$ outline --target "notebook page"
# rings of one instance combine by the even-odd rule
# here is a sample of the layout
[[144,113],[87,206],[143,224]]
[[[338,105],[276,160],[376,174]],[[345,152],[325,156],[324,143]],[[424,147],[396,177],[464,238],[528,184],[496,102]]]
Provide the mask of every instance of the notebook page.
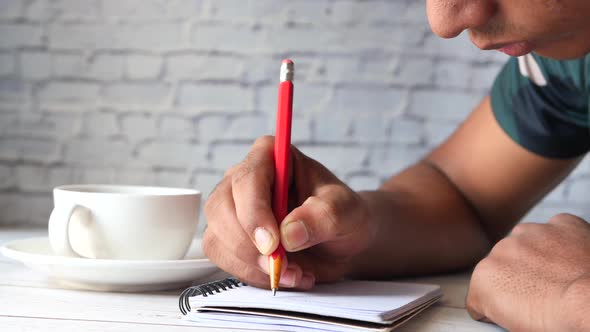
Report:
[[192,323],[192,325],[205,327],[210,326],[230,328],[247,328],[259,330],[267,329],[293,331],[322,331],[326,330],[331,331],[349,332],[364,331],[389,331],[394,329],[413,317],[434,303],[438,299],[436,298],[431,301],[407,313],[391,324],[382,324],[348,320],[338,318],[318,317],[314,315],[280,311],[260,309],[218,308],[212,308],[206,309],[214,311],[195,312],[191,312],[184,318]]
[[440,295],[440,286],[432,285],[407,283],[364,281],[344,281],[339,283],[318,285],[312,291],[302,292],[280,290],[274,298],[270,291],[249,286],[244,286],[205,297],[199,296],[190,298],[190,303],[193,310],[205,306],[219,306],[251,308],[260,308],[293,311],[381,323],[385,323],[392,320],[395,316],[432,299]]

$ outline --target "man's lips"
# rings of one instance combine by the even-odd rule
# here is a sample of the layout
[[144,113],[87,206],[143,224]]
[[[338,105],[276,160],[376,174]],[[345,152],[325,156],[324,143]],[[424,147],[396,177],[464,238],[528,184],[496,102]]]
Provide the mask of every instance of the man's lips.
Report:
[[534,47],[531,42],[525,41],[521,41],[517,42],[499,43],[497,44],[487,45],[481,49],[488,50],[496,49],[510,56],[516,57],[525,55],[533,51]]

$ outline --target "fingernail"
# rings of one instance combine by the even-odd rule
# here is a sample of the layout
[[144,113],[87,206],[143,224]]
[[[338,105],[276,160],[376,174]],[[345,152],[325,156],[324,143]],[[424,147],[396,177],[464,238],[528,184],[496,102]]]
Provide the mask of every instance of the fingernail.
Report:
[[263,254],[270,254],[271,251],[274,246],[274,239],[270,233],[269,231],[262,227],[260,227],[255,230],[254,238],[255,238],[256,245],[259,251]]
[[303,289],[311,289],[314,285],[315,281],[315,277],[313,274],[309,273],[304,273],[300,282],[299,287]]
[[285,224],[281,225],[282,239],[287,250],[294,250],[304,245],[308,242],[309,238],[309,233],[307,227],[303,221],[290,221]]

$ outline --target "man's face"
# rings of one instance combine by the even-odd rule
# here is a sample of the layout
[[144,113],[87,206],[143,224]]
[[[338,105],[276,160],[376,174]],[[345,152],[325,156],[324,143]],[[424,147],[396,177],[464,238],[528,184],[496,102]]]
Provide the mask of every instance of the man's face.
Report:
[[473,43],[481,49],[497,49],[513,56],[520,56],[533,51],[541,55],[556,59],[569,59],[583,56],[590,52],[590,0],[427,0],[427,10],[429,21],[433,31],[438,35],[444,38],[451,38],[456,36],[464,30],[468,30]]

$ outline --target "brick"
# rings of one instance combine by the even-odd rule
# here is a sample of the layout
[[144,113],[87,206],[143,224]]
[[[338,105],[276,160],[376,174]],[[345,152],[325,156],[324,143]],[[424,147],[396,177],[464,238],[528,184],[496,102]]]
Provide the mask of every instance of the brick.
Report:
[[459,121],[464,120],[471,111],[478,105],[484,94],[444,91],[426,90],[416,91],[412,94],[410,106],[410,113],[427,119],[444,120],[452,120]]
[[[402,58],[400,61],[393,74],[393,82],[405,85],[406,86],[427,85],[431,84],[434,73],[434,65],[432,60],[424,58]],[[378,68],[374,69],[378,71]]]
[[0,48],[5,48],[9,49],[13,48],[43,46],[43,30],[41,26],[29,24],[18,24],[0,23]]
[[428,146],[433,147],[437,146],[449,137],[457,128],[460,123],[459,122],[441,121],[427,121],[425,125],[426,133],[426,141]]
[[171,98],[172,88],[170,84],[154,83],[114,83],[106,86],[104,90],[104,101],[107,105],[128,107],[126,106],[157,108],[163,108],[168,106]]
[[472,78],[472,71],[470,63],[445,60],[441,60],[436,63],[434,74],[434,82],[437,87],[469,88],[471,86]]
[[19,123],[19,113],[15,112],[5,113],[0,112],[0,136],[8,135],[12,133],[11,131],[16,127],[18,127]]
[[60,78],[67,78],[99,80],[105,80],[109,81],[116,80],[123,78],[125,63],[125,59],[123,55],[106,53],[95,55],[91,57],[87,57],[80,54],[57,53],[53,53],[51,62],[54,76]]
[[160,124],[158,132],[161,137],[168,138],[193,138],[198,136],[196,123],[191,119],[175,116],[163,116],[160,120]]
[[169,56],[166,61],[166,71],[165,78],[172,80],[236,80],[240,78],[244,71],[244,65],[242,59],[232,56],[217,55],[213,57],[203,55],[183,54]]
[[[319,49],[329,52],[337,52],[350,53],[352,49],[356,52],[370,51],[376,49],[387,49],[394,50],[417,46],[423,41],[424,28],[420,26],[406,29],[397,26],[369,27],[363,29],[335,27],[324,27],[320,29],[310,25],[275,28],[272,32],[260,33],[254,33],[249,25],[210,25],[196,26],[191,37],[192,45],[199,50],[210,51],[214,50],[219,51],[244,53],[249,50],[258,52],[267,51],[276,53],[297,52],[315,52]],[[233,40],[229,44],[227,40]]]
[[215,116],[208,115],[198,120],[197,129],[199,140],[205,142],[209,142],[218,139],[218,135],[221,133],[225,133],[229,127],[230,122],[226,116],[220,115],[213,115]]
[[19,104],[24,101],[27,101],[29,98],[31,87],[28,83],[18,80],[8,78],[6,79],[0,79],[0,101],[10,101],[19,102]]
[[49,45],[51,48],[67,50],[126,50],[130,49],[151,51],[184,49],[184,27],[181,23],[169,22],[153,22],[151,23],[134,24],[72,23],[61,23],[51,25],[49,31]]
[[191,169],[197,167],[205,167],[208,163],[206,157],[207,150],[205,146],[181,141],[152,141],[141,145],[137,149],[137,158],[146,163],[154,167],[165,167],[183,169]]
[[114,26],[107,26],[100,24],[95,24],[69,23],[65,24],[57,23],[49,26],[48,35],[49,47],[54,49],[77,50],[90,50],[99,49],[110,44],[114,47],[117,45],[113,37],[116,32]]
[[[294,91],[294,95],[293,112],[294,116],[301,116],[327,110],[339,111],[339,109],[334,107],[333,99],[333,90],[325,85],[303,84],[297,84]],[[257,89],[257,95],[258,103],[257,108],[270,116],[274,118],[276,112],[278,93],[275,85]]]
[[11,19],[21,18],[23,14],[24,8],[24,2],[21,0],[2,0],[0,3],[0,18]]
[[52,65],[53,73],[56,77],[61,78],[65,77],[69,78],[76,77],[74,78],[84,77],[84,75],[87,71],[87,65],[85,57],[79,54],[57,53],[52,53]]
[[218,84],[205,84],[185,83],[180,85],[177,97],[177,106],[183,110],[196,111],[243,111],[253,109],[253,91],[248,88],[236,85]]
[[[253,49],[259,49],[264,43],[264,36],[260,33],[254,33],[251,27],[243,25],[231,26],[233,25],[196,25],[193,29],[190,37],[191,45],[198,50],[213,51],[223,51],[238,52],[242,53],[246,50]],[[233,42],[228,43],[228,39]]]
[[98,168],[84,167],[81,172],[81,177],[80,184],[116,184],[115,180],[116,178],[117,171],[110,167],[102,167]]
[[502,64],[488,64],[481,66],[474,66],[472,74],[472,83],[471,87],[475,89],[480,89],[484,90],[488,92],[491,91],[492,86],[498,74],[502,67]]
[[65,142],[64,160],[68,163],[75,165],[102,166],[121,166],[129,164],[132,150],[128,143],[120,141],[115,141],[100,139],[78,139]]
[[324,28],[320,31],[313,28],[295,28],[285,29],[277,33],[269,34],[262,47],[267,48],[288,51],[305,51],[314,52],[319,49],[323,49],[327,51],[350,53],[350,49],[356,52],[368,51],[376,49],[404,49],[408,46],[416,46],[422,41],[423,35],[423,28],[405,29],[398,27],[382,26],[384,27],[369,27],[361,29],[356,28],[344,29],[335,27],[331,28]]
[[373,114],[369,112],[360,112],[351,116],[352,128],[352,134],[356,142],[367,143],[384,143],[388,141],[388,132],[391,122],[391,115],[386,113],[380,114]]
[[159,56],[143,55],[138,54],[134,55],[128,55],[126,63],[126,77],[133,80],[142,80],[157,79],[161,72],[162,68],[163,61]]
[[152,114],[129,114],[121,116],[121,131],[125,136],[130,138],[133,140],[138,140],[148,138],[152,138],[156,136],[158,132],[157,127],[157,122],[156,117]]
[[421,159],[426,155],[427,150],[421,147],[401,146],[389,146],[391,147],[376,148],[372,149],[370,156],[369,167],[370,169],[375,171],[380,177],[388,178],[397,173],[410,166]]
[[8,126],[3,130],[6,134],[20,137],[43,138],[51,137],[60,138],[68,138],[78,134],[81,126],[81,118],[79,114],[65,113],[30,113],[22,113],[10,121]]
[[311,126],[312,128],[311,120],[307,117],[294,117],[292,120],[292,135],[291,140],[293,144],[310,143],[312,137]]
[[568,201],[582,203],[587,203],[590,196],[590,178],[579,178],[572,182],[569,190],[568,197]]
[[190,182],[191,174],[187,172],[175,171],[160,171],[155,174],[155,181],[156,185],[160,186],[169,187],[187,188],[190,186]]
[[364,83],[400,84],[405,86],[426,85],[431,83],[434,69],[433,61],[426,58],[414,58],[387,56],[379,56],[366,57],[362,56],[348,57],[332,57],[328,59],[311,63],[301,75],[301,69],[300,62],[297,63],[297,78],[303,77],[303,80],[313,82],[325,82],[342,83],[346,82],[355,84]]
[[286,15],[286,7],[289,6],[272,0],[225,0],[223,3],[212,1],[210,5],[211,18],[226,21],[261,21],[278,20]]
[[12,167],[7,166],[3,165],[0,165],[0,190],[13,188],[16,187],[16,182],[17,184],[14,168]]
[[124,66],[124,57],[120,55],[108,54],[102,54],[89,58],[87,63],[86,70],[79,74],[83,77],[102,80],[117,80],[123,78]]
[[100,88],[98,84],[86,82],[67,82],[53,81],[43,86],[39,89],[38,96],[41,101],[47,101],[72,102],[76,103],[85,102],[95,102],[98,98]]
[[409,1],[405,10],[404,20],[406,21],[419,23],[423,23],[424,25],[428,24],[428,19],[426,13],[426,1]]
[[235,143],[233,144],[216,144],[211,146],[211,165],[213,169],[220,171],[224,171],[228,169],[236,164],[240,162],[244,159],[251,148],[251,144]]
[[281,3],[271,0],[248,0],[244,1],[238,0],[227,0],[222,3],[211,1],[211,18],[224,21],[253,22],[273,22],[278,23],[288,21],[315,23],[326,21],[328,17],[329,13],[330,2],[326,0],[306,1],[294,1],[287,3]]
[[18,187],[21,191],[34,192],[50,192],[52,188],[49,184],[49,169],[44,166],[20,165],[16,168],[16,175]]
[[127,185],[135,185],[154,186],[156,185],[155,174],[154,172],[143,168],[131,169],[133,168],[125,168],[123,169],[118,169],[114,176],[115,183]]
[[25,52],[20,55],[20,67],[21,76],[26,79],[38,80],[45,79],[49,78],[52,73],[52,62],[50,53],[40,52]]
[[305,154],[321,163],[338,176],[341,177],[348,172],[361,170],[364,168],[364,164],[368,156],[368,152],[366,148],[350,146],[313,145],[315,146],[299,146],[299,149]]
[[192,187],[198,190],[202,193],[204,199],[207,198],[216,186],[223,178],[224,172],[220,171],[220,172],[211,173],[197,172],[193,177],[191,181],[191,187]]
[[374,190],[378,189],[381,184],[381,181],[379,177],[373,174],[355,174],[347,177],[345,181],[346,184],[356,191],[367,190]]
[[[285,7],[287,8],[286,15],[287,22],[300,22],[304,24],[324,24],[324,22],[328,22],[329,17],[334,15],[332,8],[333,2],[329,0],[316,0],[314,1],[293,1],[288,3]],[[253,1],[257,0],[250,0]]]
[[92,113],[86,114],[84,123],[82,128],[82,132],[85,136],[96,137],[112,137],[120,133],[119,123],[117,114],[101,112],[102,113]]
[[35,20],[48,21],[57,19],[66,20],[95,20],[98,16],[99,0],[58,0],[54,1],[40,0],[35,0],[26,8],[26,16],[28,19]]
[[382,83],[391,82],[394,75],[396,60],[391,58],[383,58],[367,60],[360,57],[355,56],[353,57],[333,57],[315,63],[311,62],[305,67],[301,71],[301,66],[297,62],[297,78],[303,77],[304,80],[312,82],[330,82],[339,83],[343,82],[360,83],[369,83],[373,82]]
[[224,138],[238,140],[248,140],[254,142],[255,139],[261,136],[271,134],[274,130],[274,126],[271,126],[269,119],[259,114],[254,115],[244,115],[233,119],[230,124],[228,130],[223,134]]
[[51,195],[48,193],[39,194],[23,193],[0,193],[0,208],[3,212],[0,218],[0,224],[4,225],[33,226],[47,226],[48,218],[53,207]]
[[340,114],[345,113],[352,114],[360,112],[366,112],[373,113],[384,112],[392,115],[401,112],[401,108],[405,95],[403,91],[396,89],[389,89],[365,87],[345,87],[336,90],[334,100],[334,111]]
[[334,21],[340,23],[355,24],[362,23],[395,23],[403,20],[406,7],[406,1],[390,1],[382,0],[380,1],[341,1],[333,3],[331,16]]
[[352,125],[350,117],[342,116],[335,116],[335,112],[325,111],[323,112],[316,112],[311,115],[313,130],[313,136],[314,142],[330,143],[345,142],[353,142],[354,138],[351,134],[352,132]]
[[202,1],[196,0],[171,0],[167,1],[149,0],[145,1],[129,0],[102,0],[102,12],[105,17],[123,19],[127,21],[132,20],[136,21],[141,20],[157,20],[168,19],[191,18],[199,18],[202,12]]
[[13,54],[7,53],[0,53],[0,77],[7,76],[13,76],[16,72],[16,62],[15,57]]
[[392,143],[409,145],[418,144],[424,140],[425,132],[424,124],[420,121],[413,119],[409,119],[398,117],[393,119],[391,123],[391,135],[390,140]]
[[[232,61],[233,65],[243,62],[242,74],[243,74],[242,80],[246,82],[259,83],[265,82],[270,83],[275,83],[278,76],[278,70],[277,66],[269,65],[275,63],[279,63],[281,59],[275,59],[269,55],[255,55],[251,56],[241,56],[238,63],[234,57]],[[301,62],[298,58],[297,61],[297,69],[296,80],[299,81],[301,76],[300,74]],[[224,65],[223,71],[228,71],[228,75],[233,75],[235,72],[228,63],[227,65],[230,70],[226,69]]]
[[60,152],[59,146],[57,142],[51,140],[19,137],[21,138],[0,138],[0,160],[16,161],[49,162],[58,160]]

